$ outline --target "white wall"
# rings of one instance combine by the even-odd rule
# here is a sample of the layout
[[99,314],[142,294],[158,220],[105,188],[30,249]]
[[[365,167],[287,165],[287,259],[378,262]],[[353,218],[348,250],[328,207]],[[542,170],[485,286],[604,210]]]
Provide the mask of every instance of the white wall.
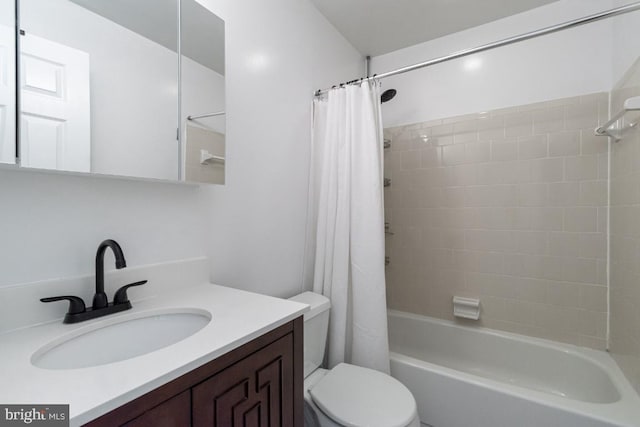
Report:
[[29,172],[0,172],[0,285],[92,273],[96,247],[102,239],[112,237],[121,242],[130,266],[209,253],[212,257],[212,277],[220,283],[276,295],[291,295],[300,288],[304,234],[311,99],[314,90],[361,73],[361,57],[306,0],[209,0],[202,3],[224,19],[227,25],[227,186],[197,187],[46,175]]
[[253,1],[221,0],[199,0],[227,22],[227,145],[226,186],[206,189],[212,209],[207,217],[212,229],[209,238],[213,279],[218,283],[289,297],[302,287],[302,266],[305,232],[311,103],[313,91],[359,75],[363,72],[362,58],[325,20],[308,1],[292,0]]
[[[385,127],[478,112],[595,92],[607,91],[611,88],[612,72],[609,60],[601,58],[611,53],[612,27],[611,21],[602,21],[468,57],[383,80],[383,88],[397,88],[398,94],[395,100],[385,105],[383,112]],[[608,9],[613,6],[610,0],[562,0],[507,18],[418,45],[373,58],[372,73],[379,73],[538,29]]]
[[[90,274],[94,271],[95,252],[99,243],[106,238],[115,238],[122,246],[129,266],[200,256],[206,253],[205,238],[201,232],[206,226],[203,202],[197,187],[175,184],[171,185],[100,178],[73,177],[38,173],[0,170],[0,237],[0,286],[40,280]],[[109,252],[107,266],[113,269],[113,258]]]
[[[640,55],[640,10],[632,13],[613,18],[612,25],[613,23],[612,66],[612,86],[617,85]],[[615,6],[621,6],[634,2],[627,0],[615,0]]]

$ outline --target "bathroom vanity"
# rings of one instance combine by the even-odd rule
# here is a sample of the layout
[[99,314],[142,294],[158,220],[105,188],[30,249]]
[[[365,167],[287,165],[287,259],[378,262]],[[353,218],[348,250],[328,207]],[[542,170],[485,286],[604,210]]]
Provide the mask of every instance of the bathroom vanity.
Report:
[[267,425],[302,426],[303,390],[303,366],[302,315],[308,308],[303,304],[208,283],[208,262],[206,258],[188,260],[112,271],[105,273],[105,291],[110,297],[121,284],[148,279],[146,286],[129,290],[133,309],[74,325],[61,323],[68,304],[42,304],[37,298],[49,295],[76,294],[86,300],[93,291],[93,277],[47,281],[0,289],[0,298],[15,303],[0,315],[0,401],[4,404],[70,404],[71,426],[116,426],[169,425],[190,426]]

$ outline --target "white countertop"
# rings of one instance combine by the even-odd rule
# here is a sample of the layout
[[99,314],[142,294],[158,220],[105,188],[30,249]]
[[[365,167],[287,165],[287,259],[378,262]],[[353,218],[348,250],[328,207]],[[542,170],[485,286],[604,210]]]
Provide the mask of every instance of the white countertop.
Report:
[[[290,301],[211,284],[203,283],[135,302],[131,310],[78,324],[66,325],[60,321],[21,329],[0,335],[0,401],[4,404],[70,404],[71,426],[84,424],[206,363],[299,316],[308,309],[306,305]],[[123,361],[93,367],[67,370],[52,370],[35,367],[31,363],[31,356],[43,346],[68,334],[75,335],[97,323],[114,323],[128,317],[139,317],[141,313],[150,313],[169,309],[193,309],[209,311],[213,318],[205,327],[186,339],[154,352]]]

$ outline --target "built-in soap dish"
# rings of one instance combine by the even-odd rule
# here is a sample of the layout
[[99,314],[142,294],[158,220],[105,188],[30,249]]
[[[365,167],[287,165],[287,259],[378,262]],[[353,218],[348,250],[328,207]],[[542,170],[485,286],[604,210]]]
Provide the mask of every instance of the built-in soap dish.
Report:
[[470,319],[475,320],[479,320],[480,316],[480,301],[479,299],[454,296],[453,299],[454,316],[460,318]]

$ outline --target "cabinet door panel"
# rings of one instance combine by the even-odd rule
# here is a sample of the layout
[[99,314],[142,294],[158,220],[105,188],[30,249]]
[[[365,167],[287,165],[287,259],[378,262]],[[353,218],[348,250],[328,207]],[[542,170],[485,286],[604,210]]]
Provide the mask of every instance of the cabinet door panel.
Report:
[[193,388],[193,427],[262,427],[293,426],[294,379],[293,358],[293,335],[289,334],[276,341],[233,365]]

